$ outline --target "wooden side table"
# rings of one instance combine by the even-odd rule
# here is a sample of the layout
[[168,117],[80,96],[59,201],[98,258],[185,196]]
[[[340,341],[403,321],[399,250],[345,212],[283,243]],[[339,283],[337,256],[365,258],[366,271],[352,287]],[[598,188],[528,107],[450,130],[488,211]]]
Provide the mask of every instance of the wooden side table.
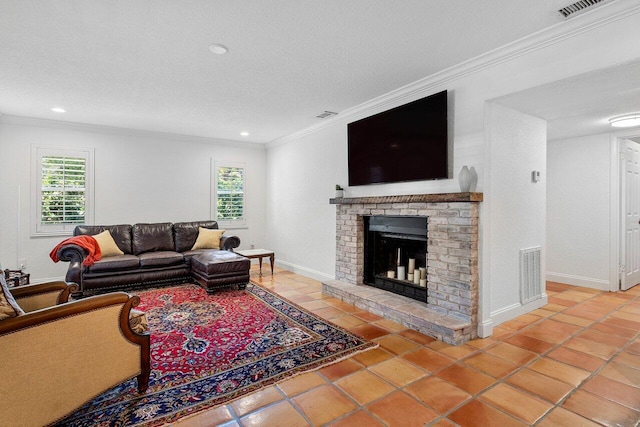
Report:
[[236,250],[235,252],[240,255],[241,255],[250,259],[259,258],[260,276],[262,276],[262,259],[269,256],[271,269],[271,274],[273,275],[275,252],[267,249],[249,249],[247,250]]

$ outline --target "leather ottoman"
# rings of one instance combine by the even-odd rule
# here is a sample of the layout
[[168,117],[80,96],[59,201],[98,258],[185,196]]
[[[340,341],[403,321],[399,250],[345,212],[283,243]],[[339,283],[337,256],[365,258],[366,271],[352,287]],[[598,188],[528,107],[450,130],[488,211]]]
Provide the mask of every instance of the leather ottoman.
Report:
[[191,262],[191,273],[193,277],[208,293],[212,293],[221,288],[237,285],[239,289],[244,289],[249,281],[250,260],[233,252],[225,250],[209,251],[192,257]]

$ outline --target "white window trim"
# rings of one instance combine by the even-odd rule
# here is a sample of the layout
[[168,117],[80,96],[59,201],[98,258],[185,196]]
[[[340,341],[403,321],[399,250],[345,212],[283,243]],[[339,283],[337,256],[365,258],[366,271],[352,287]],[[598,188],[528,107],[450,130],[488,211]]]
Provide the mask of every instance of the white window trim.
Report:
[[41,225],[41,204],[42,198],[41,191],[42,175],[41,160],[43,155],[55,155],[71,157],[84,157],[87,159],[85,167],[85,186],[86,190],[85,203],[85,224],[93,224],[94,212],[94,149],[83,147],[72,147],[52,146],[32,144],[31,149],[31,221],[31,237],[52,236],[67,236],[72,235],[74,227],[79,224],[67,224],[45,225]]
[[[212,188],[211,195],[211,217],[216,221],[217,221],[220,228],[235,229],[246,228],[247,206],[247,167],[245,162],[235,162],[219,161],[212,158],[211,161],[211,184]],[[217,170],[221,167],[230,167],[241,168],[244,170],[243,207],[243,218],[236,220],[219,220],[217,214],[218,184],[217,180],[218,176]]]

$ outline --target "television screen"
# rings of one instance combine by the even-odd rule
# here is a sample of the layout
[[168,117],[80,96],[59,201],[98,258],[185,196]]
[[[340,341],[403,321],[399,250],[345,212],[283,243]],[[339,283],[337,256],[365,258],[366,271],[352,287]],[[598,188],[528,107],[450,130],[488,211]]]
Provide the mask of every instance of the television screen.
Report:
[[447,91],[438,93],[374,115],[348,124],[348,165],[349,185],[354,186],[381,183],[442,179],[448,178],[447,95]]

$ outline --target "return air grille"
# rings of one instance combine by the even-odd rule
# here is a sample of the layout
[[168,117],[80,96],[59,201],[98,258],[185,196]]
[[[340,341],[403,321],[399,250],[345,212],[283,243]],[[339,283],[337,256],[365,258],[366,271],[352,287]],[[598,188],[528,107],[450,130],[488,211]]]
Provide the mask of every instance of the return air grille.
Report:
[[339,113],[330,111],[324,111],[324,112],[316,116],[318,118],[322,118],[322,119],[337,115]]
[[570,17],[576,13],[585,11],[586,9],[598,4],[609,0],[580,0],[559,10],[559,12],[563,15],[565,19]]
[[520,250],[520,296],[521,304],[523,305],[538,299],[542,297],[541,274],[541,266],[540,262],[541,254],[541,247],[534,247],[532,248],[524,249]]

